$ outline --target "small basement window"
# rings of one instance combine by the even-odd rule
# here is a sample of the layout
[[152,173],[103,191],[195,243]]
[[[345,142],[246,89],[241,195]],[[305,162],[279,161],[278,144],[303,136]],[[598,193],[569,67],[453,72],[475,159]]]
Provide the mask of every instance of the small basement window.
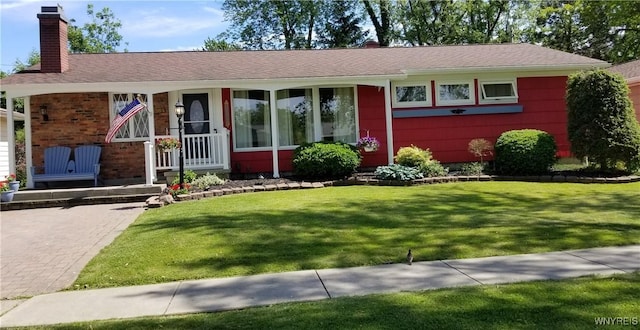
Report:
[[394,84],[393,102],[395,107],[408,107],[427,106],[431,106],[431,96],[430,98],[431,90],[429,84],[403,83],[403,84]]
[[481,91],[482,97],[481,95],[480,103],[486,104],[491,103],[512,103],[517,102],[518,97],[517,92],[515,81],[500,81],[498,82],[480,82]]
[[475,103],[475,92],[472,81],[465,81],[461,82],[438,82],[437,85],[436,101],[438,106],[457,105],[471,105]]

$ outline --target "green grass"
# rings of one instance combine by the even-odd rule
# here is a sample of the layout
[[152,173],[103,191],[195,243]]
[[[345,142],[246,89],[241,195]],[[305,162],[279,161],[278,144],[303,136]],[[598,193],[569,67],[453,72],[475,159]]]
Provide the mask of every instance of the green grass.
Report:
[[405,187],[356,186],[243,194],[180,203],[157,209],[148,210],[109,246],[93,259],[81,273],[75,284],[92,288],[155,283],[187,279],[208,278],[310,269],[372,265],[390,262],[402,262],[408,248],[413,248],[416,261],[493,256],[640,243],[640,183],[616,185],[498,182],[469,182],[461,183]]
[[[640,272],[607,277],[589,277],[558,281],[543,281],[504,285],[472,287],[431,291],[352,297],[305,303],[289,303],[250,309],[217,313],[166,317],[154,317],[126,320],[84,323],[46,328],[61,329],[356,329],[578,329],[629,329],[636,328],[640,319],[640,301],[637,296],[640,285]],[[595,317],[627,317],[628,326],[595,325]],[[635,318],[636,326],[631,325]]]

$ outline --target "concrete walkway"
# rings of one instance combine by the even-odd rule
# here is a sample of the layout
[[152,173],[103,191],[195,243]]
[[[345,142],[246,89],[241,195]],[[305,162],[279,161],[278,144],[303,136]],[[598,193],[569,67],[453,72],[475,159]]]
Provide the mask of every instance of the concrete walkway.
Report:
[[288,302],[322,300],[336,297],[407,291],[549,279],[562,279],[594,274],[603,275],[640,271],[640,245],[629,246],[602,248],[535,254],[456,260],[417,262],[412,265],[394,264],[366,267],[301,271],[240,277],[175,282],[162,284],[80,291],[61,292],[36,296],[24,302],[0,317],[0,326],[17,326],[40,325],[85,321],[219,311]]

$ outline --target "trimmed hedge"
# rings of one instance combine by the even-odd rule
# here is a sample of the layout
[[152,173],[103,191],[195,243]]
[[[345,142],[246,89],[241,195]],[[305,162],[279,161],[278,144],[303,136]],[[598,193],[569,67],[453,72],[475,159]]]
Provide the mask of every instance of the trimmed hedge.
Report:
[[361,157],[356,147],[342,142],[315,142],[308,144],[304,144],[295,149],[293,157],[293,162],[294,174],[297,176],[310,179],[341,179],[349,176],[355,173],[361,162]]
[[495,145],[496,156],[495,160],[497,172],[504,175],[527,175],[547,173],[556,160],[556,152],[557,148],[553,136],[541,130],[529,129],[505,131],[498,139]]

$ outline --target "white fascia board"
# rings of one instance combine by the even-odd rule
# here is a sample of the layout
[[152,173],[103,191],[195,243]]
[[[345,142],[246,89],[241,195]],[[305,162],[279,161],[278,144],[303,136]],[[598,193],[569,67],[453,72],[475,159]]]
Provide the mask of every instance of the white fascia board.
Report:
[[35,95],[61,93],[104,92],[130,92],[149,93],[153,94],[178,90],[206,88],[224,88],[277,90],[290,88],[316,86],[357,85],[368,85],[384,87],[387,79],[404,79],[406,75],[389,75],[385,76],[337,77],[301,78],[250,80],[207,80],[185,81],[119,82],[85,83],[26,84],[2,86],[4,90],[16,97]]
[[559,65],[554,66],[544,65],[522,66],[496,67],[458,67],[434,69],[415,69],[403,70],[404,73],[408,75],[425,75],[436,74],[440,75],[447,74],[458,74],[467,73],[467,74],[492,72],[499,73],[524,73],[538,75],[549,75],[549,73],[569,73],[581,70],[584,70],[596,68],[605,68],[611,66],[611,64],[604,62],[603,63],[591,64]]

